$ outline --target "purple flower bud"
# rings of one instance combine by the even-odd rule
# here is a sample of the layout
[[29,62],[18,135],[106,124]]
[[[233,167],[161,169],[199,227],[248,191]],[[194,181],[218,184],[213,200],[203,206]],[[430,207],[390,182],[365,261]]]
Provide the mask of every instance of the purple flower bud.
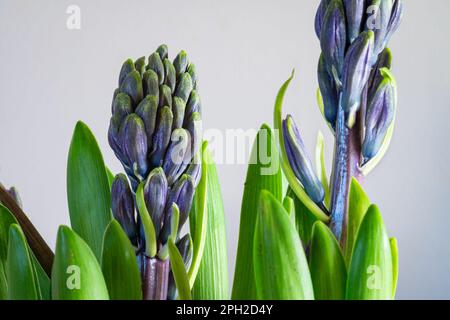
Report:
[[136,114],[142,119],[144,124],[147,137],[147,142],[151,142],[152,140],[156,125],[156,120],[158,108],[158,99],[154,96],[148,96],[143,99],[136,109]]
[[365,163],[377,155],[381,147],[387,132],[394,118],[396,101],[396,86],[394,80],[387,75],[385,75],[384,80],[380,83],[372,99],[368,101],[368,106],[365,121],[365,135],[362,147],[362,154],[364,163]]
[[393,34],[398,28],[401,22],[403,14],[404,7],[403,6],[403,0],[395,0],[395,2],[393,5],[392,11],[385,39],[382,47],[386,47],[389,41]]
[[176,245],[183,259],[185,266],[188,267],[192,256],[192,248],[190,236],[189,234],[185,234],[181,239],[177,241]]
[[291,167],[296,176],[302,184],[309,197],[316,203],[322,203],[324,199],[325,193],[322,185],[315,173],[310,159],[306,151],[304,144],[297,127],[291,116],[289,114],[283,122],[283,135],[286,153]]
[[110,123],[108,131],[108,141],[110,146],[113,150],[116,156],[120,159],[124,158],[123,157],[122,147],[119,133],[120,127],[122,123],[122,119],[120,115],[113,115],[110,120]]
[[348,127],[352,127],[355,121],[356,113],[360,107],[363,90],[366,85],[370,75],[371,67],[371,60],[373,52],[374,35],[372,31],[367,31],[360,34],[350,47],[346,55],[343,76],[343,87],[342,100],[341,102],[345,111],[347,123]]
[[173,103],[172,110],[174,118],[173,120],[172,129],[173,130],[177,128],[181,128],[183,124],[185,114],[186,104],[181,98],[177,97],[173,97]]
[[143,88],[146,95],[150,95],[159,98],[160,95],[159,90],[159,80],[157,75],[152,69],[146,71],[143,75]]
[[164,83],[164,66],[162,60],[160,56],[156,51],[149,56],[147,68],[148,69],[152,70],[157,74],[159,83],[160,85]]
[[163,159],[168,145],[170,141],[171,133],[172,129],[173,115],[170,107],[166,106],[161,109],[158,121],[157,122],[157,128],[154,133],[153,138],[150,155],[150,163],[152,167],[158,167],[162,165]]
[[[384,48],[385,41],[388,30],[390,20],[393,6],[393,0],[372,0],[372,1],[368,8],[369,10],[368,16],[367,23],[367,28],[373,31],[375,36],[374,45],[374,50],[375,58]],[[372,12],[369,11],[372,9]]]
[[137,236],[137,227],[135,217],[134,199],[133,198],[132,192],[128,183],[127,177],[123,174],[118,174],[114,179],[111,189],[111,207],[113,214],[114,218],[118,221],[133,244],[136,244]]
[[176,129],[172,132],[171,139],[168,149],[166,153],[163,165],[164,172],[166,173],[168,184],[171,185],[181,176],[188,165],[188,162],[185,162],[186,151],[187,153],[190,146],[189,132],[187,130],[180,128],[182,129]]
[[202,141],[202,121],[201,116],[198,112],[194,112],[191,116],[187,123],[185,127],[188,131],[190,135],[190,142],[191,148],[186,154],[186,162],[189,162],[200,149]]
[[384,79],[384,77],[380,70],[384,68],[391,69],[392,56],[389,48],[385,48],[379,55],[376,63],[372,69],[367,85],[368,91],[368,95],[369,101],[373,97],[380,84]]
[[168,56],[168,49],[167,45],[163,44],[159,46],[156,50],[156,51],[160,56],[161,60],[163,60],[167,58]]
[[113,101],[112,108],[112,114],[114,115],[118,115],[118,116],[121,120],[125,118],[125,117],[133,112],[133,110],[132,103],[130,98],[126,93],[120,92],[115,97]]
[[[17,205],[22,208],[22,203],[21,198],[18,191],[16,187],[11,187],[11,188],[6,190],[10,196],[14,199]],[[1,186],[1,182],[0,184]]]
[[184,100],[183,101],[187,102],[191,92],[193,89],[193,83],[191,77],[189,73],[185,72],[180,77],[180,81],[179,79],[178,85],[175,92],[175,96],[179,97]]
[[145,63],[145,56],[141,57],[134,62],[135,69],[138,71],[141,76],[144,74],[146,68]]
[[347,42],[346,23],[344,9],[342,2],[342,0],[332,0],[327,9],[324,18],[321,31],[320,42],[325,61],[331,74],[337,79],[341,78],[344,62],[345,53]]
[[164,83],[171,89],[171,93],[175,91],[176,81],[176,73],[175,69],[173,65],[170,61],[169,59],[164,59],[163,64],[164,64],[165,76],[165,81]]
[[135,66],[132,60],[131,59],[127,59],[123,64],[120,71],[118,84],[119,82],[119,87],[121,86],[124,80],[128,74],[135,70]]
[[160,94],[159,99],[159,106],[162,107],[167,106],[171,108],[172,108],[172,93],[169,87],[168,86],[163,84],[163,85],[160,86],[159,90]]
[[198,85],[198,78],[195,65],[191,63],[188,67],[187,70],[187,71],[191,77],[193,86],[193,89],[196,90]]
[[137,114],[131,114],[126,117],[125,120],[120,129],[120,138],[125,158],[125,163],[132,168],[134,173],[142,177],[146,176],[148,171],[147,154],[147,138],[143,121]]
[[186,171],[186,174],[192,177],[194,181],[194,186],[197,187],[199,182],[201,178],[202,172],[201,170],[202,166],[201,158],[201,154],[199,151],[193,158]]
[[200,97],[197,91],[193,90],[190,95],[186,108],[184,118],[184,125],[185,127],[188,121],[191,117],[194,112],[197,112],[201,114],[201,104]]
[[134,106],[135,106],[141,101],[143,97],[143,93],[142,80],[140,75],[138,71],[134,70],[127,75],[123,81],[120,87],[120,91],[125,93],[129,95],[132,101]]
[[188,217],[191,207],[195,189],[194,184],[193,178],[187,175],[183,175],[181,178],[176,181],[171,190],[168,197],[166,204],[164,221],[163,230],[161,234],[161,242],[166,243],[169,236],[171,232],[170,227],[170,223],[172,216],[172,205],[173,203],[177,204],[180,213],[179,226],[179,231],[186,221]]
[[366,6],[366,0],[344,0],[344,3],[347,20],[347,32],[350,44],[358,37],[362,30],[363,18],[365,14]]
[[324,58],[322,53],[320,57],[318,67],[318,78],[319,86],[324,106],[324,114],[327,121],[329,122],[333,129],[335,128],[337,112],[339,102],[338,93],[334,79],[329,73],[326,67]]
[[328,6],[331,1],[332,0],[322,0],[320,3],[316,13],[315,20],[315,31],[318,38],[320,39],[321,31],[323,23],[323,20]]
[[147,209],[148,210],[155,228],[156,236],[158,236],[162,226],[163,220],[163,216],[166,202],[167,198],[168,189],[168,185],[166,177],[161,167],[159,167],[152,170],[149,175],[145,183],[144,190],[144,197]]
[[185,72],[188,66],[188,61],[186,52],[183,50],[179,52],[179,53],[174,60],[174,65],[176,72],[177,79]]

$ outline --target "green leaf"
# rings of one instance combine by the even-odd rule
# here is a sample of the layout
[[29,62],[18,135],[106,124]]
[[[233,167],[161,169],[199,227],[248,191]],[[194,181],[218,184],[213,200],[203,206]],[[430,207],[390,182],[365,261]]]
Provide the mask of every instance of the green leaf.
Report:
[[300,201],[292,190],[292,189],[288,188],[287,192],[287,196],[291,197],[294,201],[295,211],[295,225],[298,232],[300,238],[305,248],[310,243],[312,234],[313,226],[316,221],[319,221],[316,216],[312,214],[306,206]]
[[253,247],[254,235],[260,191],[264,189],[270,191],[280,202],[282,198],[282,174],[279,162],[279,156],[273,136],[271,128],[267,125],[263,124],[258,133],[253,145],[247,172],[242,201],[240,221],[239,238],[237,252],[232,295],[232,299],[237,300],[256,299],[256,291],[254,277],[249,275],[254,275],[253,260]]
[[102,261],[102,270],[111,300],[142,300],[142,294],[141,279],[134,248],[130,241],[118,222],[113,219],[108,226],[105,232],[103,244]]
[[329,209],[330,201],[330,191],[329,187],[328,178],[325,166],[324,146],[324,139],[323,135],[321,131],[319,131],[318,134],[316,147],[315,156],[317,174],[320,179],[324,189],[325,193],[324,203]]
[[[194,235],[194,239],[192,240],[193,246],[192,262],[188,272],[189,281],[191,290],[194,285],[204,251],[206,241],[207,223],[208,219],[207,208],[207,182],[208,168],[205,164],[204,166],[207,147],[207,142],[203,142],[201,151],[202,171],[202,175],[195,192],[192,208],[189,216],[191,233]],[[195,220],[195,228],[193,226]]]
[[156,234],[154,226],[151,218],[146,206],[144,198],[144,181],[140,183],[136,192],[136,203],[138,208],[138,212],[140,216],[145,236],[146,246],[146,252],[147,256],[152,257],[156,255],[157,251]]
[[94,253],[84,240],[67,226],[60,226],[57,237],[56,250],[52,272],[52,300],[109,300],[108,290],[103,277],[101,269]]
[[292,224],[286,211],[282,205],[269,191],[261,191],[257,220],[255,229],[254,252],[254,263],[256,290],[258,299],[276,300],[289,300],[304,299],[309,300],[314,299],[313,289],[307,261],[299,238],[296,229]]
[[387,300],[392,299],[393,287],[393,269],[391,247],[380,212],[375,205],[371,205],[368,210],[359,228],[349,267],[346,297],[350,300]]
[[393,293],[392,298],[395,299],[398,277],[398,246],[397,239],[395,238],[390,238],[390,244],[392,255],[393,275]]
[[281,158],[281,163],[283,171],[286,177],[291,188],[299,199],[308,209],[308,210],[320,220],[324,222],[328,222],[329,218],[309,197],[296,177],[289,163],[286,152],[284,144],[284,139],[282,133],[282,108],[284,96],[287,89],[294,75],[294,71],[288,80],[283,84],[278,93],[275,104],[274,113],[274,129],[278,132],[279,140],[279,150]]
[[37,283],[39,287],[41,294],[41,298],[44,300],[51,300],[51,282],[49,277],[41,265],[32,251],[30,247],[28,247],[28,248],[35,271],[36,271],[36,275]]
[[347,274],[345,262],[338,242],[332,233],[326,225],[319,221],[314,224],[310,252],[309,264],[314,290],[314,295],[317,300],[341,300],[345,299],[346,282]]
[[[229,299],[228,267],[225,220],[223,204],[220,186],[218,176],[215,165],[209,152],[205,149],[203,155],[203,161],[202,166],[206,166],[207,175],[206,180],[206,201],[207,227],[204,251],[192,291],[192,297],[196,300],[220,300]],[[197,222],[201,221],[195,204],[190,214],[190,226],[191,234],[196,234],[197,228]],[[196,244],[194,239],[194,248]]]
[[37,285],[36,273],[28,249],[25,237],[20,227],[16,224],[11,224],[9,232],[8,250],[6,268],[6,275],[8,290],[8,300],[40,300],[41,296],[38,284]]
[[319,109],[323,118],[327,124],[331,131],[332,132],[334,132],[334,130],[330,124],[326,119],[324,111],[324,104],[322,94],[321,96],[320,88],[318,88],[316,92],[316,98]]
[[[5,269],[6,263],[6,259],[8,244],[9,227],[13,224],[19,225],[18,221],[10,211],[9,209],[0,204],[0,263],[2,263]],[[28,245],[28,251],[35,269],[36,270],[37,280],[41,293],[43,300],[49,300],[51,296],[50,291],[50,280],[47,274],[42,267],[38,261],[30,247]],[[5,278],[6,280],[6,273]]]
[[78,122],[75,128],[70,147],[67,168],[67,193],[71,225],[74,231],[82,237],[91,248],[99,262],[101,258],[102,243],[104,232],[112,217],[110,207],[111,200],[109,183],[102,155],[96,140],[89,128],[83,122]]
[[4,265],[2,261],[0,261],[0,300],[6,300],[8,296],[8,291],[7,282]]
[[172,237],[170,237],[168,242],[168,246],[170,261],[171,268],[174,278],[175,282],[178,292],[178,296],[180,300],[192,300],[189,281],[188,277],[183,260],[180,254],[178,249],[174,243]]
[[352,253],[352,251],[359,227],[370,205],[370,201],[367,195],[356,179],[353,177],[350,184],[349,199],[348,222],[345,255],[347,265],[349,264]]

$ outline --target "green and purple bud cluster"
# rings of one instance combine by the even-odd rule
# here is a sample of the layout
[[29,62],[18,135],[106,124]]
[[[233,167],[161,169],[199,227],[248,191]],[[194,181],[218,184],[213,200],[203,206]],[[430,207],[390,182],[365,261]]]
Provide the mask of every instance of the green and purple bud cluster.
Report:
[[195,66],[189,62],[185,52],[181,50],[172,63],[168,58],[168,48],[162,44],[147,60],[143,57],[133,62],[130,58],[124,62],[119,77],[118,89],[115,90],[112,105],[112,114],[108,135],[109,144],[124,167],[126,174],[117,174],[112,185],[112,209],[114,217],[118,220],[132,242],[137,248],[138,254],[145,251],[146,242],[143,227],[136,209],[136,192],[139,185],[144,184],[144,201],[152,221],[157,242],[157,250],[161,250],[174,233],[171,229],[173,217],[173,203],[179,210],[178,230],[174,230],[178,237],[174,239],[187,263],[190,258],[191,243],[189,235],[179,238],[179,232],[188,217],[196,187],[201,177],[201,165],[198,155],[201,143],[201,106],[197,88],[197,76]]
[[[334,131],[336,127],[336,121],[339,107],[344,108],[346,124],[350,129],[355,124],[357,112],[362,108],[367,108],[366,116],[363,122],[362,137],[370,130],[369,136],[365,140],[365,144],[371,151],[361,157],[367,162],[376,155],[380,147],[379,141],[383,141],[386,133],[385,126],[389,127],[393,120],[395,111],[395,99],[382,99],[382,94],[374,95],[382,81],[373,81],[374,79],[389,78],[380,71],[391,66],[386,66],[387,45],[390,38],[399,26],[403,11],[403,0],[322,0],[317,11],[315,25],[316,33],[320,41],[322,52],[318,66],[318,74],[319,86],[324,106],[324,116]],[[377,112],[368,112],[371,104],[377,105]],[[378,126],[367,131],[367,125]],[[389,85],[394,86],[396,81],[390,81]],[[389,90],[392,94],[396,91],[394,87]],[[370,97],[381,100],[373,102]],[[378,119],[381,113],[383,119]]]

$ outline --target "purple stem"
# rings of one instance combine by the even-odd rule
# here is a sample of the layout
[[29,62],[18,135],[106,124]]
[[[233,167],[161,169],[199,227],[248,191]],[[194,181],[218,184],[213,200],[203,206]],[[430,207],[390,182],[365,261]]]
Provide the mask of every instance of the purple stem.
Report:
[[151,258],[143,254],[141,257],[141,272],[142,278],[143,300],[166,300],[167,296],[169,279],[169,274],[170,266],[169,259],[163,260],[158,259],[157,257]]

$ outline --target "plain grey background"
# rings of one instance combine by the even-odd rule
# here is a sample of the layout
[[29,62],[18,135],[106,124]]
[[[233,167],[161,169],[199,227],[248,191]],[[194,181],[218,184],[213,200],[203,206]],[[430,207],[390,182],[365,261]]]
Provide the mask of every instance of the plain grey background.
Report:
[[[18,187],[27,213],[53,248],[58,224],[69,224],[65,182],[67,154],[71,136],[76,121],[81,119],[89,125],[98,139],[107,164],[116,172],[122,170],[106,142],[111,100],[121,64],[127,57],[137,58],[149,54],[161,43],[167,43],[172,59],[180,49],[185,49],[198,68],[205,128],[221,129],[257,128],[264,122],[272,124],[272,110],[276,92],[294,67],[298,71],[287,96],[284,110],[293,114],[312,153],[318,129],[326,134],[328,161],[332,154],[331,136],[318,111],[315,100],[317,84],[316,73],[319,45],[313,30],[313,21],[318,1],[105,1],[0,0],[0,182]],[[450,71],[448,60],[450,46],[448,41],[450,2],[446,0],[407,0],[403,24],[390,43],[394,58],[394,71],[399,85],[399,102],[396,131],[388,154],[366,180],[366,188],[371,198],[381,209],[390,235],[398,238],[400,254],[400,274],[397,297],[402,299],[417,298],[450,298],[450,231],[450,212],[448,208],[450,171],[449,125]],[[234,267],[242,191],[246,169],[245,165],[218,165],[226,213],[231,275]],[[73,3],[81,8],[81,30],[68,30],[66,9]]]

